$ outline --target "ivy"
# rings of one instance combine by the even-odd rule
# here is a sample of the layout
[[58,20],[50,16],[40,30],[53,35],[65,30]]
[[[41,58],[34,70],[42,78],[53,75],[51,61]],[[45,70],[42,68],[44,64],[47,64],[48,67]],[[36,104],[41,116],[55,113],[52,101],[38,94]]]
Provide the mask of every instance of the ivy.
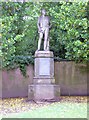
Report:
[[0,18],[1,25],[0,33],[0,37],[2,37],[2,41],[0,43],[1,44],[0,51],[0,58],[1,56],[3,60],[2,62],[2,66],[9,69],[12,68],[20,67],[20,68],[22,72],[26,77],[26,66],[33,62],[33,57],[35,52],[37,48],[38,37],[37,26],[37,20],[40,13],[41,8],[45,8],[47,11],[47,15],[49,15],[51,20],[52,28],[50,31],[50,48],[54,53],[55,58],[65,59],[70,60],[72,60],[80,62],[87,62],[89,59],[89,31],[89,15],[88,17],[89,9],[89,2],[66,2],[62,1],[60,2],[40,2],[42,3],[26,2],[23,3],[19,2],[4,2],[0,3],[0,5],[2,8],[2,14]]

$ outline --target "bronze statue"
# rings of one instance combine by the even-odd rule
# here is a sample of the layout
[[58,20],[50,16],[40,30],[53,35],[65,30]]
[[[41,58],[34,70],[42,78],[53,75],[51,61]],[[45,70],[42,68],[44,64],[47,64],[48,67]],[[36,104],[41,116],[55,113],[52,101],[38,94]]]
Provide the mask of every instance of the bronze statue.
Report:
[[40,48],[43,37],[44,35],[44,50],[49,50],[49,30],[51,27],[50,23],[50,19],[49,16],[46,16],[46,10],[44,9],[42,9],[41,12],[42,15],[38,18],[38,20],[37,24],[39,36],[38,45],[38,49],[36,50],[40,50]]

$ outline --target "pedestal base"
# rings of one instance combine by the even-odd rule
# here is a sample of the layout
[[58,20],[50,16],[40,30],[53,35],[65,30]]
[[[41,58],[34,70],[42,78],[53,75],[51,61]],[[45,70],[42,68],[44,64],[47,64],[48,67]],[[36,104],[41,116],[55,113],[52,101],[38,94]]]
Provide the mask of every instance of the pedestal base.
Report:
[[35,84],[33,85],[34,84],[28,86],[28,100],[34,100],[35,102],[42,101],[58,101],[60,96],[60,89],[59,85],[51,84]]
[[52,84],[50,83],[54,84],[55,83],[55,79],[53,78],[46,78],[44,77],[40,78],[42,77],[38,78],[34,77],[33,80],[34,83],[37,84]]
[[60,96],[60,89],[59,85],[57,85],[55,84],[54,71],[54,63],[53,52],[49,51],[36,51],[35,54],[35,58],[34,73],[33,84],[31,85],[29,85],[28,90],[28,100],[32,100],[36,102],[41,101],[58,101]]

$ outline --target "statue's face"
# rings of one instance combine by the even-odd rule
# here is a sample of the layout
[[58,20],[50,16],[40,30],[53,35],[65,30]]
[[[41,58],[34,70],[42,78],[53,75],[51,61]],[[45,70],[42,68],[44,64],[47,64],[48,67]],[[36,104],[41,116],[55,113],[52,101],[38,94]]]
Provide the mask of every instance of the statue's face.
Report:
[[43,16],[44,15],[46,14],[46,10],[44,9],[41,11]]

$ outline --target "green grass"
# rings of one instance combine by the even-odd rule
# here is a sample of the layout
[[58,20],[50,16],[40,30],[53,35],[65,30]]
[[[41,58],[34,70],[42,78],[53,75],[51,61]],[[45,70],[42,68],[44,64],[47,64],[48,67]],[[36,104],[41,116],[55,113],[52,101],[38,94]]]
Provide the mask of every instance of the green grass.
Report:
[[34,109],[27,112],[15,113],[6,115],[5,117],[3,114],[3,118],[87,118],[87,103],[52,103],[51,105],[43,106],[39,108]]

